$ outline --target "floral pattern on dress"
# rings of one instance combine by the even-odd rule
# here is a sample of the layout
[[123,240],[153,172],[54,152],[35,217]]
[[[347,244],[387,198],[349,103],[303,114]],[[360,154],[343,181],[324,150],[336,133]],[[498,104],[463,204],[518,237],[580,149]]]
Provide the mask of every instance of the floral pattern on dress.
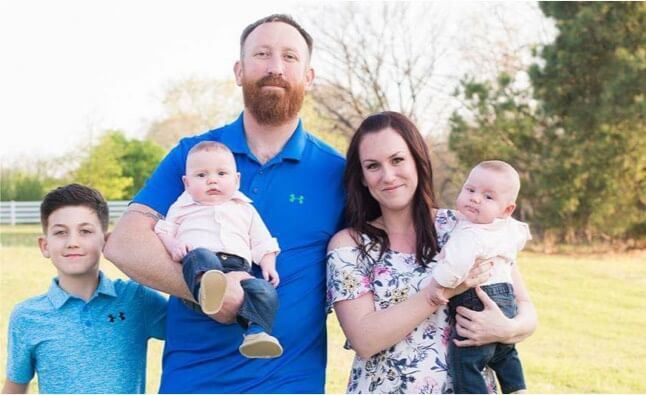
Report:
[[[451,330],[447,308],[441,308],[430,316],[400,342],[366,360],[356,356],[350,373],[347,393],[452,393],[453,389],[446,364],[449,338]],[[369,259],[360,259],[358,247],[341,247],[329,252],[327,259],[327,295],[328,311],[338,301],[355,299],[369,292],[373,293],[375,310],[383,310],[394,304],[401,303],[427,285],[436,262],[432,261],[425,267],[418,264],[415,255],[387,250],[378,261],[378,250],[369,251],[374,263]],[[448,240],[449,234],[457,222],[455,213],[449,210],[438,210],[435,223],[440,247]],[[346,349],[350,346],[346,341]]]

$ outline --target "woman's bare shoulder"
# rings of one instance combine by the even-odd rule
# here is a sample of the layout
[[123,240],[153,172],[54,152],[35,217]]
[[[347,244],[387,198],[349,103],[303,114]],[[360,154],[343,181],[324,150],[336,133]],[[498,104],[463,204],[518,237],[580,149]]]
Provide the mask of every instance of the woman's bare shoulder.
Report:
[[349,247],[356,247],[357,243],[352,235],[357,233],[349,228],[346,228],[336,233],[334,236],[333,236],[328,244],[328,252],[338,248]]

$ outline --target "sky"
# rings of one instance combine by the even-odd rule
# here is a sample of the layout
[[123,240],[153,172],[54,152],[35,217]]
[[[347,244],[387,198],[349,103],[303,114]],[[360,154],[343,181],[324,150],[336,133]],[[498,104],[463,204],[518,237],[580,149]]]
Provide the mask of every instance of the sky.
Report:
[[[170,82],[191,77],[231,79],[233,63],[237,60],[239,34],[245,26],[259,18],[275,12],[291,13],[298,20],[303,11],[303,4],[322,4],[314,1],[304,2],[270,1],[257,2],[241,1],[226,2],[197,0],[176,1],[162,0],[113,1],[50,0],[0,0],[0,157],[4,163],[34,158],[48,158],[58,156],[86,143],[105,129],[122,129],[131,137],[143,137],[148,125],[161,114],[163,92]],[[463,3],[457,8],[470,8],[472,3]]]

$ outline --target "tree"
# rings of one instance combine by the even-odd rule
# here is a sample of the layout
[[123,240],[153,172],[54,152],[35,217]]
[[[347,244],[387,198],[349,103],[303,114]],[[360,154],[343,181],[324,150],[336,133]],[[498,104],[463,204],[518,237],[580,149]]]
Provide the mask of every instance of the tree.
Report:
[[463,101],[465,107],[452,117],[451,147],[457,154],[464,168],[480,160],[495,158],[509,161],[519,169],[523,182],[521,194],[521,214],[570,241],[582,236],[589,240],[595,235],[609,238],[643,234],[646,229],[645,199],[640,192],[646,188],[646,147],[640,143],[644,130],[644,43],[642,29],[646,7],[641,3],[568,3],[542,3],[541,7],[548,16],[555,18],[559,34],[554,43],[545,46],[536,53],[542,58],[529,69],[531,87],[519,82],[523,72],[513,76],[503,73],[496,83],[481,82],[471,78],[465,80],[457,94]]
[[165,150],[149,141],[128,140],[122,132],[111,130],[104,133],[97,144],[91,147],[80,163],[78,168],[73,172],[73,178],[78,182],[95,188],[100,191],[107,200],[124,200],[131,199],[157,165],[163,156]]
[[403,4],[380,3],[363,9],[357,4],[335,6],[333,12],[336,23],[329,23],[329,18],[321,18],[318,14],[311,19],[316,30],[317,46],[325,72],[318,73],[318,82],[312,93],[315,103],[315,109],[336,133],[351,136],[363,119],[372,113],[387,110],[400,111],[416,122],[421,121],[422,115],[427,113],[435,95],[431,94],[431,87],[436,81],[435,64],[446,48],[438,43],[443,26],[439,18],[433,23],[427,23],[434,7],[420,7]]
[[197,134],[209,130],[230,120],[237,115],[242,107],[241,94],[232,80],[226,80],[204,79],[194,77],[171,82],[165,91],[163,99],[164,115],[159,119],[153,122],[148,129],[147,138],[166,149],[170,149],[178,142],[181,137]]
[[646,4],[642,2],[592,3],[563,2],[559,3],[541,3],[541,8],[547,16],[554,18],[560,33],[555,42],[544,47],[540,53],[545,65],[533,65],[530,73],[537,97],[541,102],[546,113],[557,120],[557,126],[564,131],[560,144],[563,150],[559,167],[555,169],[556,173],[568,173],[573,189],[561,207],[563,216],[589,238],[593,233],[619,236],[646,227],[646,161],[646,148],[644,144],[646,104],[643,97],[646,87],[646,36],[643,28],[646,24]]

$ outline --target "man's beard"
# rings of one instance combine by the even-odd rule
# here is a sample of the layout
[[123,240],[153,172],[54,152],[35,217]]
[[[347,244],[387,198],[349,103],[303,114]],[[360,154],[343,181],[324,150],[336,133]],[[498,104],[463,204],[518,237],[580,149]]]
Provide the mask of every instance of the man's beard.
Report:
[[[304,98],[304,84],[293,86],[288,82],[281,78],[273,75],[268,75],[257,81],[242,80],[242,87],[245,107],[249,110],[259,124],[270,126],[279,126],[292,119],[296,118],[298,113],[301,109]],[[284,91],[283,93],[271,90],[264,90],[261,88],[268,85],[282,87]]]

